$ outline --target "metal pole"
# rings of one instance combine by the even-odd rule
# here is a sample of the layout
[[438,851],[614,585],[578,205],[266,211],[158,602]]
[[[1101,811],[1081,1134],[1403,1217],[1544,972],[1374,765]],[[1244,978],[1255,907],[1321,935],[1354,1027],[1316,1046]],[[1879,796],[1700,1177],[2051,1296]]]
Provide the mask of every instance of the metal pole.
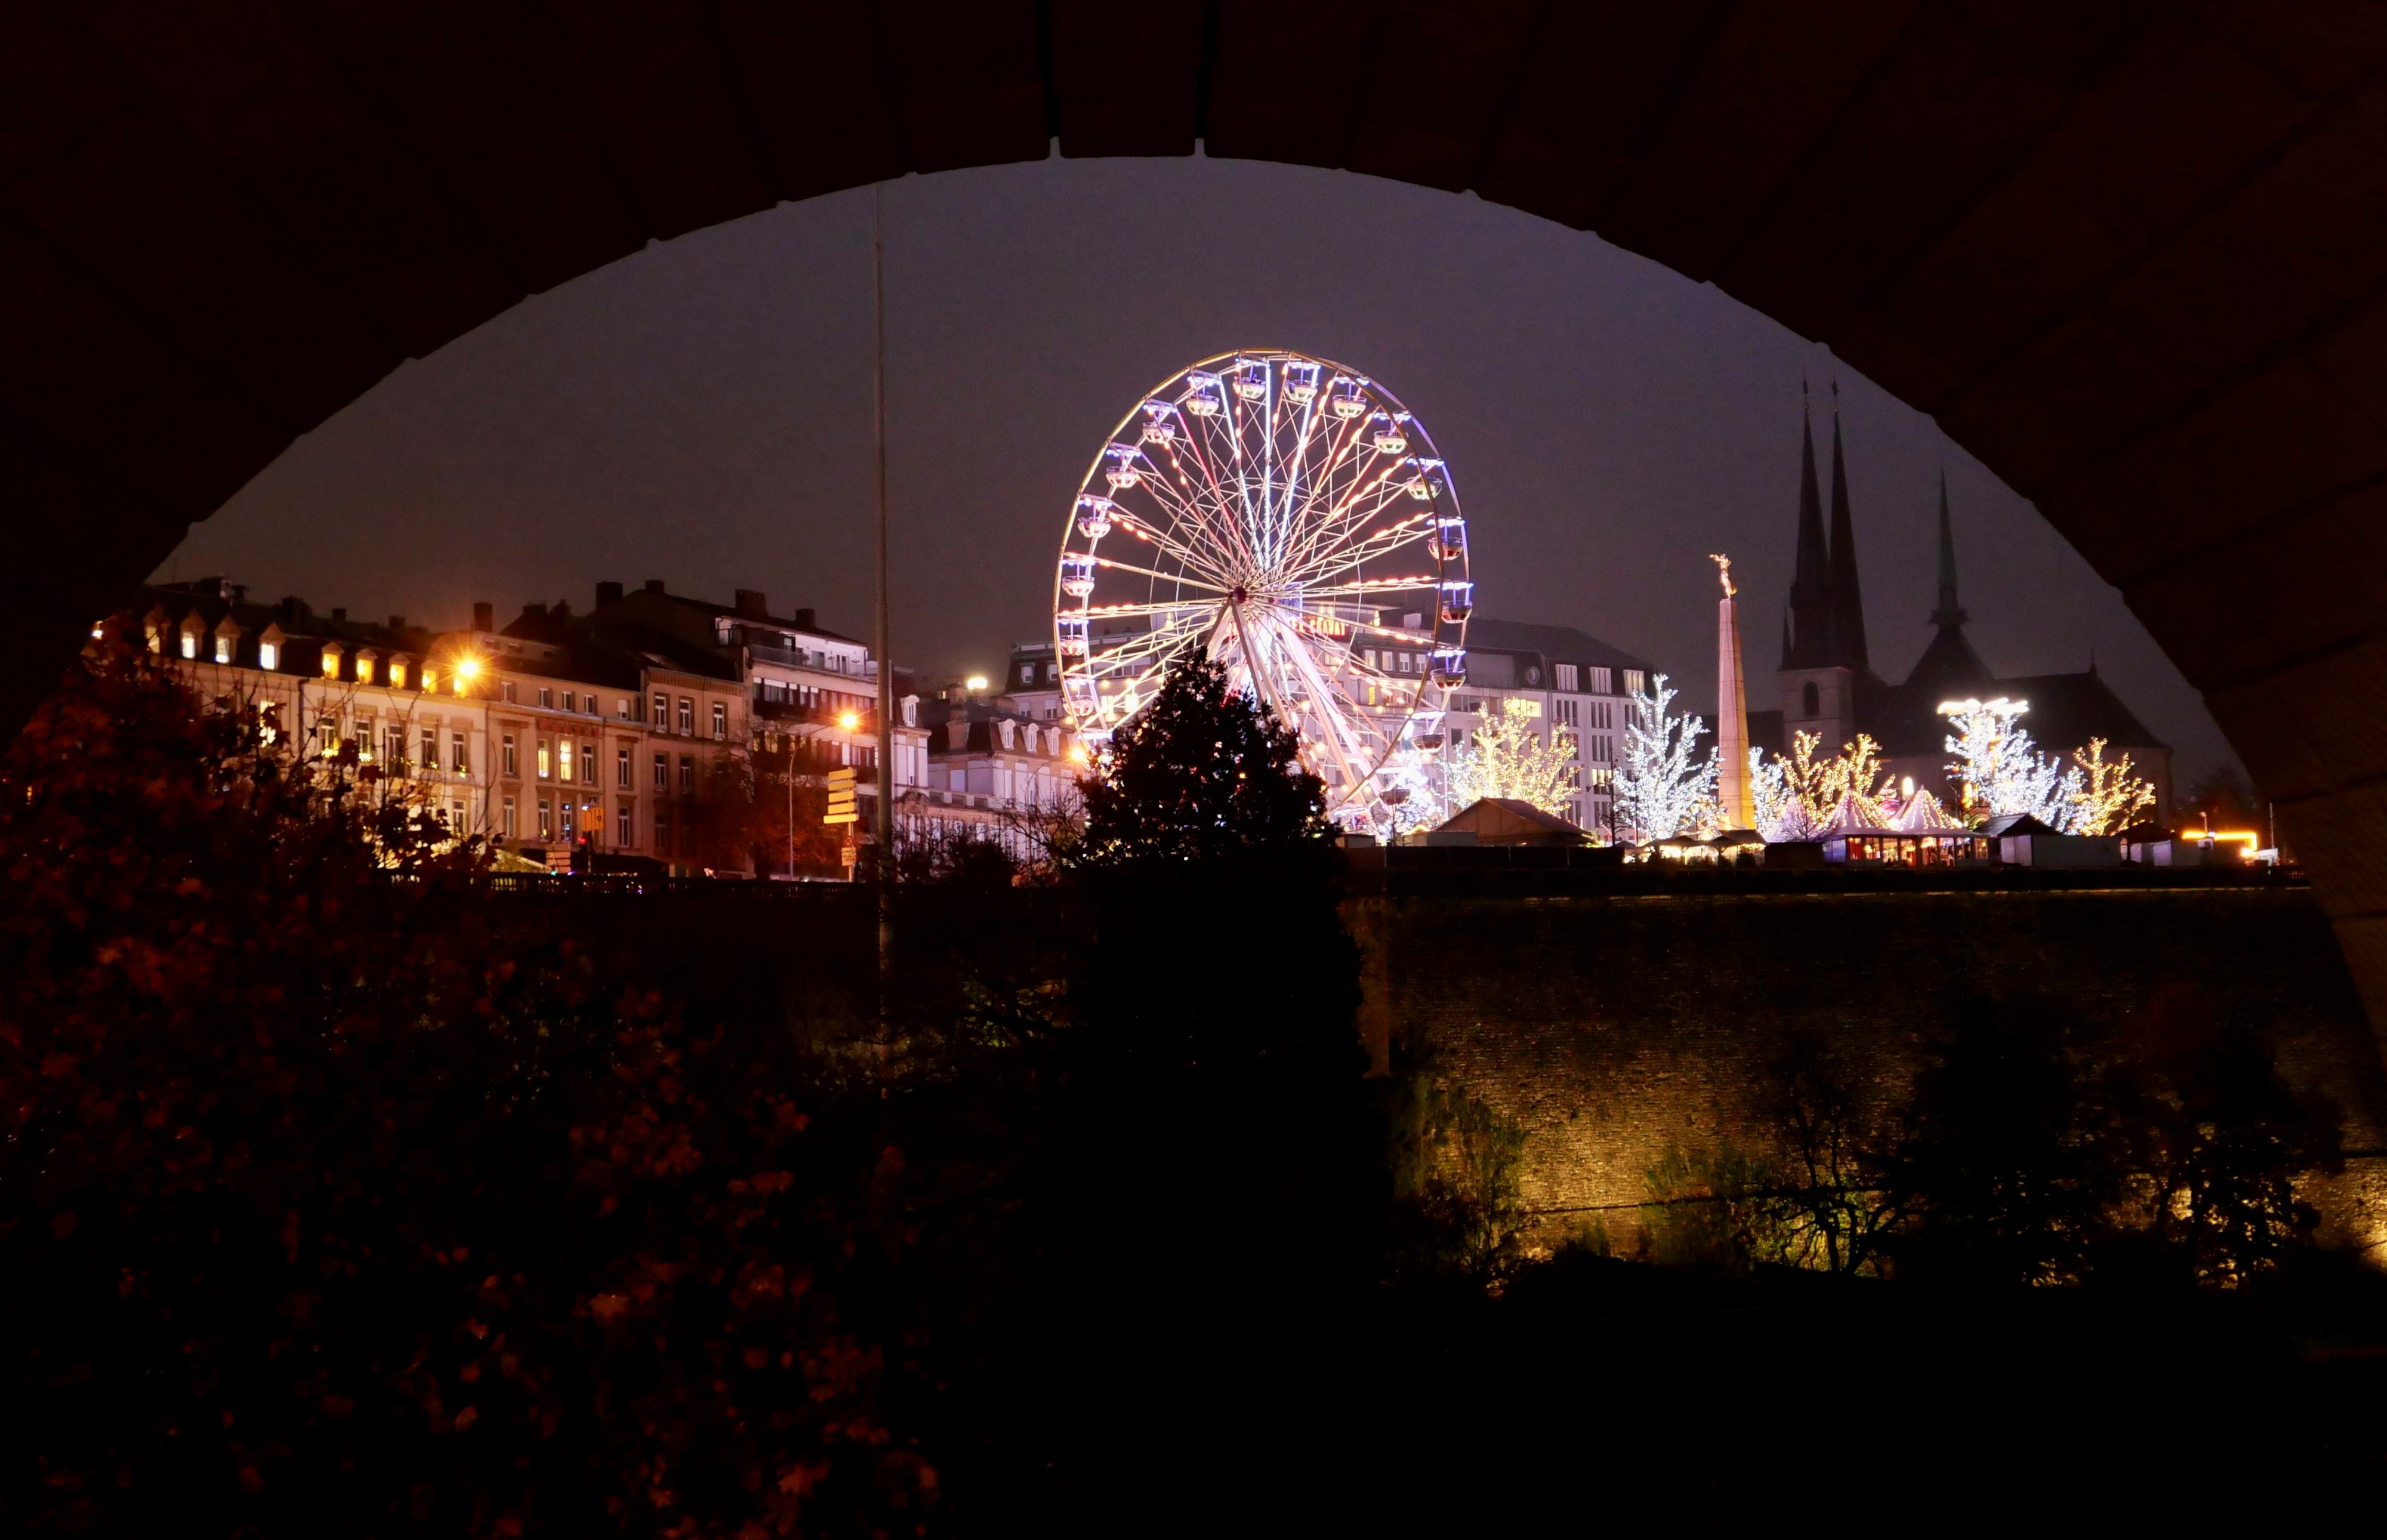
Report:
[[886,1010],[886,986],[892,974],[893,792],[892,726],[893,685],[890,642],[889,532],[885,394],[885,306],[883,267],[883,183],[873,183],[873,261],[874,339],[873,376],[876,488],[876,649],[878,663],[878,791],[874,812],[874,832],[877,844],[878,933],[882,1026]]

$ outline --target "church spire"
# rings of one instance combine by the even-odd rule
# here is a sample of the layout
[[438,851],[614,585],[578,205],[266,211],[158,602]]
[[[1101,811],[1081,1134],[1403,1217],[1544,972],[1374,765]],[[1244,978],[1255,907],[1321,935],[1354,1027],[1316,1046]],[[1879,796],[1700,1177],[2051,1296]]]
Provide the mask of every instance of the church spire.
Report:
[[1835,662],[1830,566],[1818,488],[1811,410],[1806,402],[1807,388],[1802,381],[1802,451],[1794,578],[1787,614],[1783,668],[1825,667]]
[[1960,627],[1970,618],[1958,600],[1957,575],[1946,479],[1943,470],[1939,477],[1939,530],[1938,605],[1930,617],[1937,627],[1945,631]]
[[1836,653],[1830,661],[1862,675],[1869,674],[1869,662],[1857,561],[1842,447],[1837,380],[1832,383],[1833,410],[1832,511],[1830,537],[1830,600]]
[[1959,603],[1951,524],[1944,472],[1939,486],[1938,603],[1930,617],[1938,629],[1905,682],[1908,692],[1953,699],[1983,688],[1993,682],[1988,669],[1964,636],[1963,627],[1969,615]]

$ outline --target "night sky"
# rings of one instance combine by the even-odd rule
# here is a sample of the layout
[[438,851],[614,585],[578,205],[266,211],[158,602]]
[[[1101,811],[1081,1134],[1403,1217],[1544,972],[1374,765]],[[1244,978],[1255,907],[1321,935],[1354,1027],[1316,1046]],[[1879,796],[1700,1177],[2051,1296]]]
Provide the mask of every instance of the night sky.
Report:
[[[1734,556],[1755,707],[1767,704],[1793,550],[1801,376],[1812,381],[1821,439],[1837,373],[1875,667],[1897,679],[1926,641],[1934,591],[1935,478],[1948,474],[1971,638],[1992,667],[2011,675],[2098,666],[2177,755],[2180,785],[2229,752],[2199,700],[2122,604],[2031,508],[1914,411],[1737,301],[1591,237],[1480,201],[1347,174],[1223,160],[1055,161],[907,180],[886,190],[896,658],[937,676],[997,669],[1012,641],[1048,636],[1052,570],[1072,494],[1109,428],[1154,385],[1195,360],[1238,347],[1289,347],[1337,360],[1382,380],[1423,420],[1447,459],[1469,521],[1479,614],[1580,626],[1673,672],[1695,709],[1712,709],[1714,571],[1708,551]],[[726,602],[734,587],[763,588],[778,613],[811,605],[828,627],[868,637],[870,192],[810,200],[666,243],[527,301],[423,360],[410,362],[285,453],[184,542],[159,576],[230,575],[264,599],[295,592],[322,607],[461,626],[473,600],[588,602],[596,581],[651,579]]]

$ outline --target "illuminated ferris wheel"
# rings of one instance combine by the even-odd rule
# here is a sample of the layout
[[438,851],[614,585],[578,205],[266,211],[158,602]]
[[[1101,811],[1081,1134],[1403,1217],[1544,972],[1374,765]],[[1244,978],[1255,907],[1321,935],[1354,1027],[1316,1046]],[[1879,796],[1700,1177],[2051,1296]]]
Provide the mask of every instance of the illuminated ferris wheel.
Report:
[[1264,350],[1220,355],[1171,376],[1126,415],[1093,459],[1068,517],[1055,583],[1055,638],[1067,715],[1098,744],[1150,701],[1172,663],[1199,646],[1296,730],[1305,764],[1325,783],[1330,812],[1345,826],[1380,828],[1416,822],[1433,794],[1427,771],[1447,691],[1465,678],[1464,629],[1472,606],[1465,526],[1450,475],[1424,429],[1389,391],[1352,369],[1296,353]]

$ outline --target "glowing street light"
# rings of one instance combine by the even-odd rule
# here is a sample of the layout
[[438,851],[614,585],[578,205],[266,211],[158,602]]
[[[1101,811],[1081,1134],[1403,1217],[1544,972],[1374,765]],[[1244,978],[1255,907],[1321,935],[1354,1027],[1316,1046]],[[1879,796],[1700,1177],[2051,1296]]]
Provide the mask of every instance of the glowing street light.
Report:
[[982,675],[973,675],[965,679],[966,688],[972,693],[982,692],[988,688],[988,677]]
[[861,719],[857,712],[848,711],[841,713],[837,719],[839,727],[848,731],[857,730],[861,724]]

